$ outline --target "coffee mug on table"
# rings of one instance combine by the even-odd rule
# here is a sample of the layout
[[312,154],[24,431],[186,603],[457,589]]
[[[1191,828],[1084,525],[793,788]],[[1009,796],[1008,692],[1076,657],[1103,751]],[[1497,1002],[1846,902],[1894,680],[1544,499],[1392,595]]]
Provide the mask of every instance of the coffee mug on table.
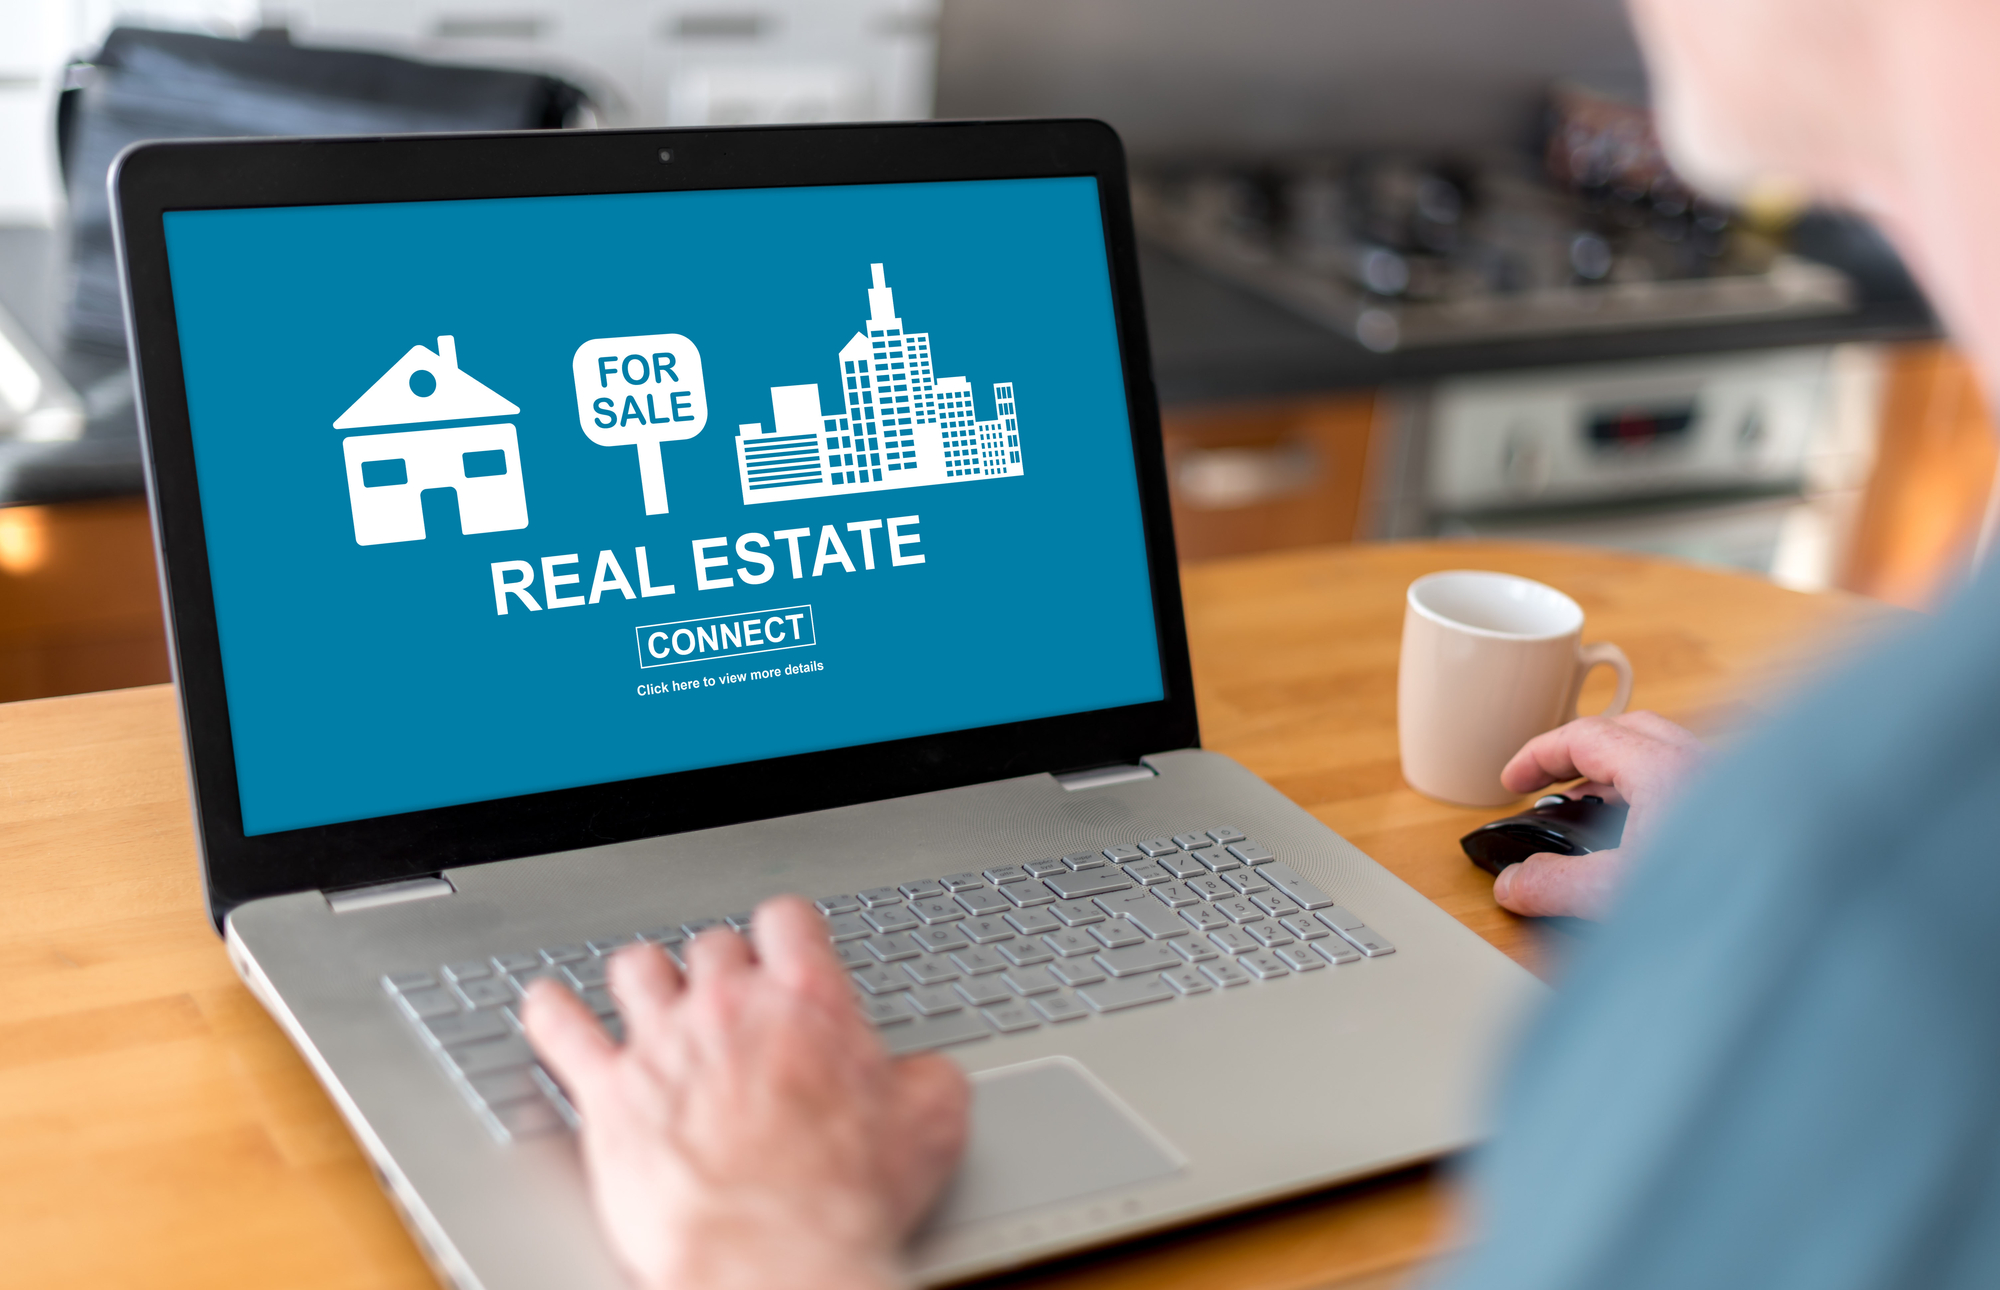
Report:
[[1584,677],[1596,665],[1610,665],[1617,674],[1617,691],[1603,715],[1623,713],[1631,697],[1632,665],[1614,644],[1581,642],[1583,612],[1573,599],[1553,588],[1528,579],[1496,572],[1446,571],[1421,577],[1408,588],[1398,683],[1398,724],[1403,776],[1412,787],[1429,796],[1460,805],[1495,806],[1517,797],[1501,784],[1500,771],[1529,739],[1573,719]]

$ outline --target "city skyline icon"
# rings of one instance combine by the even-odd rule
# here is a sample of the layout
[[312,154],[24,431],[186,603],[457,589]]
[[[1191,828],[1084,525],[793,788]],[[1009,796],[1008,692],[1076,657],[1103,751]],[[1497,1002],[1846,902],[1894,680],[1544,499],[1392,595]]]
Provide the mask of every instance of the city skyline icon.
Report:
[[825,413],[818,383],[771,386],[772,422],[740,424],[736,445],[740,484],[745,505],[966,482],[1025,474],[1013,382],[993,383],[994,418],[978,419],[972,383],[965,376],[934,377],[930,332],[907,332],[897,312],[883,263],[870,264],[869,317],[838,352],[840,411]]
[[526,528],[529,522],[515,426],[507,422],[422,428],[423,424],[519,413],[518,407],[459,368],[454,336],[439,336],[435,351],[416,344],[333,423],[335,429],[371,429],[379,432],[345,437],[342,446],[355,538],[359,546],[425,540],[423,494],[446,488],[455,495],[461,533],[466,535]]

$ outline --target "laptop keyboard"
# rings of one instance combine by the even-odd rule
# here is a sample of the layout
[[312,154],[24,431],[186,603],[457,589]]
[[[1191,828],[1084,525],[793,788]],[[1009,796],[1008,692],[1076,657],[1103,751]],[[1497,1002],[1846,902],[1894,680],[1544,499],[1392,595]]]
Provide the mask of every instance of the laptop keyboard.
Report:
[[[1098,1014],[1234,988],[1394,953],[1394,947],[1263,845],[1230,827],[1218,828],[1026,863],[922,879],[817,900],[865,1011],[893,1052],[908,1053],[1081,1021]],[[622,1041],[622,1024],[605,983],[606,957],[637,939],[659,944],[683,967],[681,949],[695,934],[717,924],[748,932],[751,915],[740,913],[572,944],[515,950],[385,977],[384,986],[496,1137],[503,1141],[575,1125],[575,1113],[520,1033],[519,1001],[534,978],[549,977],[572,989]]]

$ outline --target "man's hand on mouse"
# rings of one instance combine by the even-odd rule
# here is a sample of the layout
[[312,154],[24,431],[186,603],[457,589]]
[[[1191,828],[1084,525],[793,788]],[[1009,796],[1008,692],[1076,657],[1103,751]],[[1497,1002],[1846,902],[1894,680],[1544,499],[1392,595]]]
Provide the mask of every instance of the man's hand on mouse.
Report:
[[582,1154],[600,1218],[616,1256],[640,1287],[764,1290],[896,1286],[903,1282],[897,1262],[901,1245],[942,1189],[964,1148],[970,1088],[958,1066],[938,1053],[893,1060],[861,1012],[818,912],[796,897],[780,897],[758,907],[751,941],[723,928],[706,931],[685,949],[685,974],[655,945],[628,946],[611,959],[608,984],[624,1018],[628,1041],[615,1045],[575,995],[550,982],[536,983],[525,1004],[525,1031],[582,1114]]
[[1630,806],[1620,847],[1576,857],[1541,853],[1504,869],[1494,882],[1494,897],[1501,906],[1521,915],[1599,918],[1607,910],[1630,855],[1646,842],[1681,785],[1702,762],[1707,749],[1692,733],[1655,713],[1641,711],[1610,717],[1584,717],[1538,736],[1521,748],[1502,771],[1502,782],[1511,791],[1523,794],[1581,776],[1586,781],[1563,790],[1571,797],[1594,795]]

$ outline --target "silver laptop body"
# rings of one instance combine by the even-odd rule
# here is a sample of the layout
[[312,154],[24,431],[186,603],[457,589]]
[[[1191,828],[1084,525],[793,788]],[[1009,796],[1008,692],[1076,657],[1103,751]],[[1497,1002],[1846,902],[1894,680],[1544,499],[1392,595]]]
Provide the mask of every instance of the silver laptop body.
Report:
[[[237,970],[311,1063],[441,1277],[465,1288],[619,1285],[589,1209],[568,1103],[519,1038],[512,1004],[526,979],[552,974],[600,1001],[603,957],[637,937],[666,947],[788,890],[820,899],[865,1009],[895,1051],[945,1050],[974,1076],[974,1132],[965,1165],[909,1251],[923,1283],[960,1279],[1428,1159],[1471,1143],[1497,1046],[1540,990],[1528,974],[1241,766],[1198,747],[1124,183],[1116,137],[1095,122],[1018,123],[141,145],[113,174],[166,595],[209,898]],[[341,221],[462,218],[466,242],[512,245],[480,221],[577,217],[580,247],[608,243],[594,198],[633,199],[669,227],[681,196],[732,203],[716,227],[755,224],[763,202],[854,202],[860,229],[892,184],[895,213],[945,239],[986,212],[1000,222],[958,253],[991,283],[1020,282],[1007,240],[1084,200],[1057,341],[1003,352],[1028,369],[985,390],[936,372],[978,353],[902,323],[885,267],[941,254],[920,239],[841,266],[867,311],[840,358],[831,414],[800,392],[819,371],[745,390],[717,328],[626,328],[602,357],[586,321],[521,323],[572,339],[510,361],[471,323],[410,350],[365,390],[302,383],[297,412],[219,375],[278,355],[244,318],[314,300],[311,273],[366,279],[371,269]],[[451,721],[487,719],[450,690],[512,694],[514,672],[567,651],[629,691],[586,739],[461,738]],[[574,514],[673,535],[642,573],[562,530],[563,489],[640,447],[630,491],[585,499]],[[1000,649],[1061,702],[1039,711],[993,667],[928,672],[906,644],[919,624],[939,625],[963,659]],[[1101,583],[1008,582],[1005,550],[1095,542]],[[636,424],[591,425],[596,383],[646,388]],[[675,394],[707,358],[709,426],[682,435]],[[821,687],[896,654],[864,706]],[[953,543],[987,514],[1045,527],[1008,541]],[[421,289],[395,303],[419,256],[379,283],[383,314],[430,307]],[[908,438],[913,483],[887,482],[867,457]],[[985,613],[951,619],[961,577],[995,589]],[[303,318],[298,341],[317,354],[345,344],[333,323]],[[1107,388],[1123,399],[1118,419],[1061,419]],[[702,505],[764,543],[703,539]],[[276,502],[245,480],[308,478]],[[757,755],[702,758],[704,736]],[[458,763],[494,768],[491,788],[455,774]],[[717,432],[726,407],[769,417]],[[585,703],[523,681],[534,703]],[[593,780],[567,766],[646,768]],[[1067,691],[1057,666],[1073,658],[1086,677]],[[453,600],[460,572],[492,578]],[[271,269],[287,244],[311,263]]]

